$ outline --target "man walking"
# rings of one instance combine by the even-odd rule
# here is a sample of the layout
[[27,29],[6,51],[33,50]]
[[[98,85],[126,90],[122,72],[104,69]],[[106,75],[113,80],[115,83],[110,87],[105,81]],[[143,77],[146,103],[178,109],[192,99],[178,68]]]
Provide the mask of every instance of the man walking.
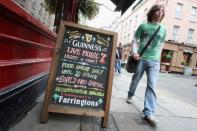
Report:
[[[132,98],[134,95],[137,86],[145,71],[147,75],[147,85],[145,95],[143,114],[144,114],[144,118],[147,122],[153,126],[155,126],[158,122],[155,118],[154,116],[156,104],[156,94],[155,90],[156,86],[156,82],[160,67],[160,57],[163,46],[163,43],[165,39],[166,35],[166,30],[160,23],[164,16],[164,7],[161,5],[154,5],[149,11],[147,15],[147,23],[144,23],[139,26],[134,36],[134,38],[132,52],[134,59],[139,60],[137,70],[134,74],[132,78],[132,82],[131,82],[129,91],[128,92],[128,96],[126,100],[127,103],[132,103]],[[140,53],[156,31],[158,28],[159,30],[145,51],[142,56],[139,56]],[[138,50],[137,46],[139,42],[139,48]]]

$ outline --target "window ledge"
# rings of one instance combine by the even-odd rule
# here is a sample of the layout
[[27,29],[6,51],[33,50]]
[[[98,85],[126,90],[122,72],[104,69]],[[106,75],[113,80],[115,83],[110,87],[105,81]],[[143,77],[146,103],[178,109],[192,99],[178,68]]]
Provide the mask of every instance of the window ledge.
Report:
[[193,20],[188,21],[192,23],[197,23],[197,21]]
[[182,20],[182,18],[178,17],[175,16],[175,19]]

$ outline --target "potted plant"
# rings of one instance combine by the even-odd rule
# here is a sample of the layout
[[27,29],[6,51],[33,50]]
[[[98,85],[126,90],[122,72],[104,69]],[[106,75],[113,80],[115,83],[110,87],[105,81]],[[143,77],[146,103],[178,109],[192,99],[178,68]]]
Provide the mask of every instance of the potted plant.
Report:
[[173,51],[169,51],[167,54],[162,57],[164,63],[165,62],[170,63],[170,62],[173,57]]

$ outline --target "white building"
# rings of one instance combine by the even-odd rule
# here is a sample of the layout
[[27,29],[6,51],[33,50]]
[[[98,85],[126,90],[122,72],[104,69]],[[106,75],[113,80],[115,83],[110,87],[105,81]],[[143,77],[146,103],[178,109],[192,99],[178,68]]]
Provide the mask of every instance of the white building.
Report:
[[[142,23],[147,21],[147,13],[151,7],[155,4],[163,4],[165,7],[165,16],[162,23],[167,29],[167,34],[165,44],[161,56],[161,70],[165,70],[171,72],[184,72],[185,66],[189,67],[193,70],[193,74],[197,74],[197,0],[136,0],[127,10],[121,17],[119,21],[118,25],[120,29],[118,32],[119,37],[118,42],[121,42],[122,44],[124,58],[122,59],[126,60],[130,54],[131,46],[131,42],[138,26]],[[166,55],[171,55],[171,59],[166,59]]]
[[121,28],[120,32],[118,32],[120,38],[119,41],[120,42],[124,44],[128,44],[130,43],[137,28],[142,22],[146,22],[147,15],[146,17],[146,15],[149,9],[156,3],[162,2],[162,4],[165,3],[166,13],[164,20],[162,22],[166,28],[167,29],[167,33],[166,40],[175,41],[173,42],[179,43],[183,43],[188,44],[197,45],[197,0],[136,0],[123,15],[121,18],[119,26],[121,26]]
[[52,30],[53,30],[54,26],[53,27],[54,23],[55,15],[52,15],[47,12],[44,7],[44,0],[16,0],[17,3],[21,6],[33,16],[44,24],[49,28]]

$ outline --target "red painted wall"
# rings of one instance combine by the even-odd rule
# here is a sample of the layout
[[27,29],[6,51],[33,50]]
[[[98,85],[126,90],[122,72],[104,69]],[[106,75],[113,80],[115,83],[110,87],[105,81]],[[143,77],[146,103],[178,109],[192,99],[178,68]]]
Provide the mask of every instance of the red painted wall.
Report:
[[48,72],[51,64],[53,52],[55,46],[56,38],[56,33],[50,30],[44,25],[25,11],[11,0],[1,0],[0,3],[0,92],[5,90],[10,89],[11,85],[16,85],[28,78],[32,77],[45,72]]

